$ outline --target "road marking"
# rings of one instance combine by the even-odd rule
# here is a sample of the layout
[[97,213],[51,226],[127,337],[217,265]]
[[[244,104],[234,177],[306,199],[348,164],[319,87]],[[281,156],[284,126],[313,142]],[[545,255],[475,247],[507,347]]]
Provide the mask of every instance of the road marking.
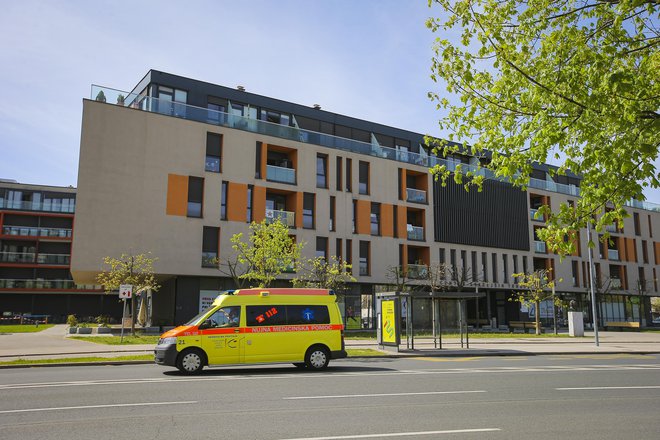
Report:
[[362,394],[340,395],[311,396],[284,397],[283,400],[294,400],[317,399],[347,398],[374,397],[406,396],[431,395],[454,394],[482,393],[486,393],[486,390],[470,390],[466,391],[448,391],[426,392],[393,393],[371,394]]
[[416,436],[430,435],[447,434],[474,433],[500,431],[500,428],[483,428],[481,429],[471,429],[453,430],[431,431],[409,432],[389,433],[357,435],[335,436],[311,437],[288,439],[281,439],[284,440],[344,440],[353,439],[376,438],[393,437]]
[[137,403],[117,404],[95,405],[80,406],[60,407],[38,408],[11,410],[6,410],[0,411],[0,414],[19,413],[32,412],[55,411],[81,409],[111,408],[118,407],[154,406],[157,405],[169,405],[192,404],[199,403],[196,401],[180,401],[176,402],[153,402]]
[[460,362],[473,361],[483,359],[483,357],[466,357],[450,358],[428,357],[414,357],[410,359],[417,360],[435,362]]
[[585,387],[563,388],[556,388],[556,390],[564,391],[583,390],[610,390],[633,389],[660,389],[660,386],[611,386],[609,387]]
[[548,358],[555,360],[576,359],[587,359],[600,360],[607,359],[605,360],[618,359],[656,359],[656,356],[652,355],[644,354],[598,354],[570,355],[555,355]]

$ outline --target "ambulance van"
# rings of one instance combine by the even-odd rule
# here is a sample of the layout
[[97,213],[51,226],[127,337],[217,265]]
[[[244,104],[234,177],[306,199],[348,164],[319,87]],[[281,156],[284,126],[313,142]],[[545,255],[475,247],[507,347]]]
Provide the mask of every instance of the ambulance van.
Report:
[[323,289],[311,289],[259,288],[223,292],[216,299],[211,307],[185,324],[162,334],[155,349],[155,363],[163,365],[174,366],[186,375],[198,373],[206,366],[269,363],[293,363],[296,367],[317,370],[326,368],[330,360],[347,357],[344,342],[344,328],[334,292]]

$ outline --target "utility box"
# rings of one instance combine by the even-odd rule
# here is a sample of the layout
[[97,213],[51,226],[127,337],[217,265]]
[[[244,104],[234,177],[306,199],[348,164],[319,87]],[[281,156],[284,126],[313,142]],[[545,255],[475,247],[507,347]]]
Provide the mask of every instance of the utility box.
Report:
[[584,329],[583,316],[582,312],[570,311],[568,312],[569,330],[569,335],[572,337],[584,337]]

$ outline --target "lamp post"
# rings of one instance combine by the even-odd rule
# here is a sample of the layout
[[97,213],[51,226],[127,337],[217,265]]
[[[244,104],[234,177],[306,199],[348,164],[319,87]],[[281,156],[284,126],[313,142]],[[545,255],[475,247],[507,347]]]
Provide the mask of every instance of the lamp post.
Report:
[[[589,264],[590,272],[590,289],[592,306],[593,324],[595,340],[595,345],[599,346],[598,324],[597,319],[597,309],[595,293],[594,287],[595,279],[595,273],[593,261],[593,251],[592,246],[589,245],[588,255]],[[590,220],[587,224],[587,238],[588,244],[592,243],[591,242],[591,223]]]
[[555,286],[553,282],[552,289],[552,294],[553,314],[553,320],[554,334],[556,335],[558,334],[557,323],[557,314],[555,298]]

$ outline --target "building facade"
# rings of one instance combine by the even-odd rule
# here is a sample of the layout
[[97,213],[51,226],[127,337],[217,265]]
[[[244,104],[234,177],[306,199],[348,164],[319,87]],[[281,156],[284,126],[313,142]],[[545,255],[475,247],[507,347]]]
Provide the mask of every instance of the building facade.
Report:
[[[149,252],[158,258],[155,268],[163,287],[154,296],[154,324],[181,323],[200,311],[204,297],[234,286],[230,278],[211,263],[232,256],[230,239],[234,233],[247,233],[249,222],[277,218],[288,224],[296,241],[307,243],[302,253],[307,257],[334,255],[350,263],[356,280],[342,301],[342,309],[354,316],[350,326],[373,326],[373,299],[375,292],[391,290],[393,268],[403,268],[411,284],[422,284],[429,267],[441,262],[463,270],[462,289],[481,292],[483,300],[469,302],[468,319],[499,326],[529,316],[520,306],[507,300],[518,287],[511,274],[551,268],[558,282],[557,291],[566,301],[574,299],[590,320],[586,231],[579,232],[577,252],[561,261],[537,239],[535,231],[545,223],[534,215],[538,206],[574,202],[579,196],[579,178],[571,174],[552,180],[545,165],[536,167],[527,192],[492,178],[486,179],[483,192],[467,192],[451,182],[445,187],[434,181],[427,169],[437,163],[468,170],[478,159],[465,156],[438,158],[431,153],[420,134],[251,93],[151,70],[130,93],[93,86],[91,100],[84,99],[76,218],[71,269],[76,283],[93,283],[103,256]],[[657,274],[660,250],[660,206],[636,202],[629,207],[630,217],[611,231],[610,244],[602,244],[595,254],[600,315],[603,320],[633,320],[647,326],[651,320],[649,298],[658,294]],[[423,302],[417,302],[416,318],[422,326],[431,320]],[[447,326],[455,319],[454,306],[448,301],[443,308]],[[295,274],[283,274],[279,283],[285,285]]]
[[88,285],[76,284],[71,277],[70,265],[76,195],[76,189],[71,187],[56,187],[39,185],[23,184],[8,180],[0,180],[0,300],[2,316],[7,320],[25,318],[43,320],[47,318],[50,322],[65,322],[67,314],[75,314],[80,317],[97,316],[101,314],[113,315],[118,310],[114,303],[92,283]]

